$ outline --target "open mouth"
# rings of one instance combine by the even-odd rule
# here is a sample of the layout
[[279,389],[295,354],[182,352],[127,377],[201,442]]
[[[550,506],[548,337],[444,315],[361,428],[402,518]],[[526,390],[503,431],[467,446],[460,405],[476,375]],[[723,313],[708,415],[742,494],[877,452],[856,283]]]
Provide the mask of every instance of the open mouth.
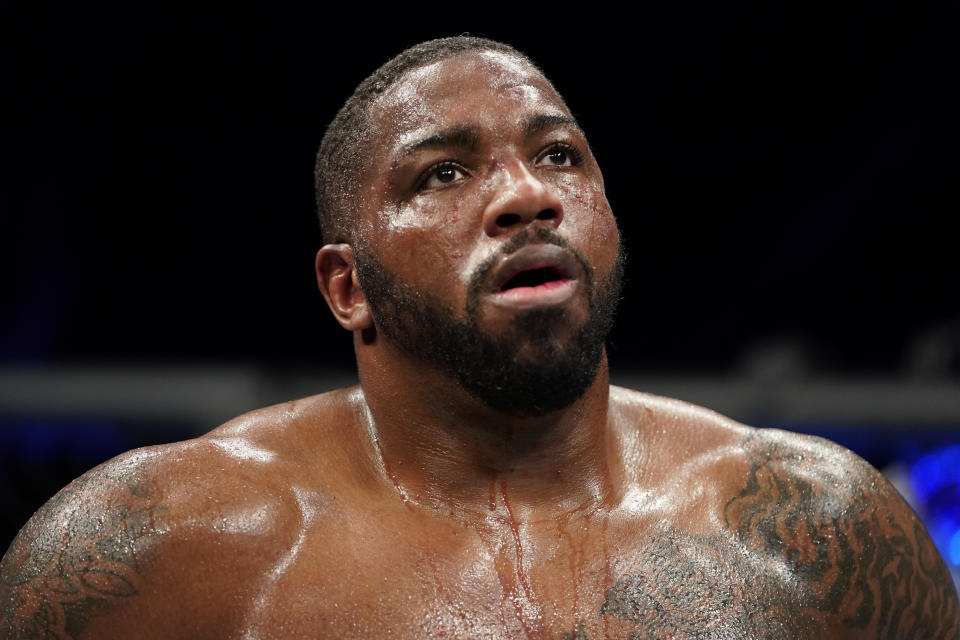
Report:
[[537,245],[523,248],[506,258],[495,271],[490,288],[492,294],[491,301],[498,305],[523,309],[562,304],[571,299],[578,287],[578,278],[580,271],[572,255],[559,246],[553,245]]
[[500,287],[499,291],[507,291],[513,289],[524,287],[537,287],[569,280],[568,275],[564,273],[562,269],[554,266],[547,266],[520,271],[510,278]]

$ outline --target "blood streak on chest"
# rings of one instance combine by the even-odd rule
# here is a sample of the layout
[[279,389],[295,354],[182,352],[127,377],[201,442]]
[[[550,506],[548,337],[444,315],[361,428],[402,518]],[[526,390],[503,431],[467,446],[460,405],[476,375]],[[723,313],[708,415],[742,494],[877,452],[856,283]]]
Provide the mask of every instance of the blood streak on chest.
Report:
[[578,571],[578,548],[569,530],[569,515],[565,515],[557,518],[557,536],[558,548],[562,549],[565,544],[568,547],[567,556],[570,572],[571,588],[571,612],[575,618],[578,612],[579,592],[582,576],[580,571]]
[[379,452],[380,458],[385,472],[392,482],[402,502],[407,509],[413,510],[405,490],[392,470],[387,460],[381,443],[378,437],[374,437],[374,441]]
[[[613,578],[607,539],[607,533],[609,522],[609,517],[604,517],[602,522],[600,534],[601,538],[601,544],[604,561],[605,573],[605,577],[604,592],[611,587],[613,583]],[[603,626],[604,638],[609,639],[609,620],[607,616],[601,616]]]
[[524,553],[520,531],[508,498],[506,481],[502,481],[500,487],[507,516],[506,523],[510,531],[514,549],[514,561],[512,565],[507,555],[501,552],[497,554],[495,563],[498,576],[503,592],[503,605],[511,607],[526,636],[532,639],[542,637],[543,627],[543,607],[531,586],[524,564]]

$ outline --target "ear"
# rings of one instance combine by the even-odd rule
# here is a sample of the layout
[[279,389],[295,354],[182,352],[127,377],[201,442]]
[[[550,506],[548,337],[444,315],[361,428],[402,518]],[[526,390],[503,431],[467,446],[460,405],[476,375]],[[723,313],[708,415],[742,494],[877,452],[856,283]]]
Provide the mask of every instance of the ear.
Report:
[[330,244],[321,248],[316,257],[315,267],[319,288],[334,316],[343,327],[350,331],[367,329],[373,326],[372,317],[356,274],[354,252],[350,244]]

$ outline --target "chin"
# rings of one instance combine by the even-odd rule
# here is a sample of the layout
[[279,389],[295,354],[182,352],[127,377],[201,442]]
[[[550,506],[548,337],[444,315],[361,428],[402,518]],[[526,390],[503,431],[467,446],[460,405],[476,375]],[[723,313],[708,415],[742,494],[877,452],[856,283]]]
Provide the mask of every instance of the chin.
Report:
[[507,415],[522,417],[541,416],[570,407],[585,394],[596,378],[603,356],[605,339],[611,327],[619,291],[620,269],[598,287],[586,282],[584,302],[547,306],[503,314],[483,305],[468,305],[466,317],[455,313],[448,305],[431,297],[428,293],[400,283],[371,256],[359,275],[379,334],[418,360],[447,374],[486,406]]
[[542,416],[569,407],[583,396],[595,380],[603,355],[605,331],[592,325],[581,327],[571,339],[561,340],[540,320],[532,319],[499,338],[475,340],[468,349],[458,349],[443,365],[456,378],[464,388],[491,409],[513,416],[524,417]]

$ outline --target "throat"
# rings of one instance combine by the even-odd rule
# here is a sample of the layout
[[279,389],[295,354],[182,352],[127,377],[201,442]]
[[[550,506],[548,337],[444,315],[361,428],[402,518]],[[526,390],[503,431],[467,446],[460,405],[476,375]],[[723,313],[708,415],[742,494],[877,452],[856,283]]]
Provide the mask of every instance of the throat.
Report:
[[497,519],[508,517],[524,521],[551,519],[572,512],[593,512],[610,497],[616,484],[607,455],[605,420],[601,428],[568,416],[557,424],[548,425],[544,419],[530,419],[525,422],[544,422],[490,430],[489,425],[460,420],[451,422],[449,415],[427,421],[424,416],[410,416],[398,423],[395,413],[378,420],[378,404],[374,403],[367,413],[370,448],[375,467],[380,469],[383,489],[395,495],[398,505],[413,511],[424,509],[441,513],[456,514],[477,522],[493,517]]

